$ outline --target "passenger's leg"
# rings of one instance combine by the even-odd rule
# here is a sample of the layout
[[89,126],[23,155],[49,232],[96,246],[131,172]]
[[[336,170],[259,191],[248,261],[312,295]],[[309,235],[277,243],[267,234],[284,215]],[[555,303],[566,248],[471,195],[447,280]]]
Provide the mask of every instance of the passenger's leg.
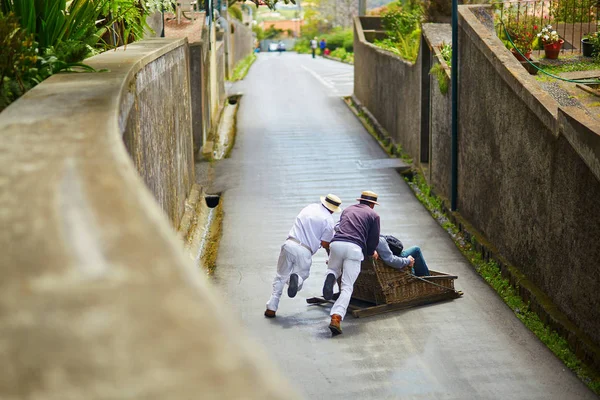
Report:
[[420,247],[414,246],[404,250],[401,254],[402,257],[412,256],[415,260],[414,267],[413,265],[415,276],[428,276],[430,275],[428,267],[425,261],[421,251]]

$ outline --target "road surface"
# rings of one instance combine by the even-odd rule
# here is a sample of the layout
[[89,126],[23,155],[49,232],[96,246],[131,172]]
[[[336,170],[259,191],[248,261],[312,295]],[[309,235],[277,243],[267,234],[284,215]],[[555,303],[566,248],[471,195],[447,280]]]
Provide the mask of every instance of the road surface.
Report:
[[[352,65],[287,52],[283,54],[260,54],[245,80],[233,88],[243,93],[238,116],[238,135],[231,157],[219,165],[214,189],[222,191],[225,214],[222,238],[213,282],[232,311],[231,318],[239,320],[251,337],[262,345],[277,367],[306,399],[591,399],[596,398],[514,315],[511,311],[471,268],[446,233],[430,216],[395,170],[364,161],[387,159],[386,155],[341,100],[340,96],[352,93]],[[458,275],[456,287],[466,293],[462,299],[361,319],[348,316],[343,322],[344,335],[332,339],[328,328],[329,307],[307,306],[305,299],[320,294],[325,276],[326,253],[321,249],[314,258],[311,276],[295,299],[288,299],[285,290],[276,319],[266,319],[263,314],[270,292],[279,252],[296,215],[304,206],[331,192],[340,196],[344,207],[354,203],[362,190],[372,190],[379,194],[381,230],[400,238],[406,246],[420,245],[430,268]]]

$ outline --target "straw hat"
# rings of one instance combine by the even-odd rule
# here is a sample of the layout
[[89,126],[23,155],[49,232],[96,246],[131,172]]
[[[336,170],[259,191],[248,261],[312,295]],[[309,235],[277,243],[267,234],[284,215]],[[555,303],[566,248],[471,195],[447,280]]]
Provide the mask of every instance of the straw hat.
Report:
[[340,207],[340,206],[342,202],[340,198],[332,194],[328,194],[327,196],[321,196],[320,198],[322,205],[332,212],[340,212],[342,211]]
[[377,198],[379,196],[375,193],[371,191],[363,191],[360,198],[356,199],[358,201],[365,201],[378,205]]

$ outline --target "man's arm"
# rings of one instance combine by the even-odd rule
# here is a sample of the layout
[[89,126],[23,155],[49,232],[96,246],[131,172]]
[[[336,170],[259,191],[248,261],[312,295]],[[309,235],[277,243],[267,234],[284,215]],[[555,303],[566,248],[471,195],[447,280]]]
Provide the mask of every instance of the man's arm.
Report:
[[379,243],[376,250],[379,254],[381,260],[387,265],[396,269],[402,269],[408,266],[412,266],[413,261],[411,257],[398,257],[394,255],[389,247],[384,237],[380,237]]
[[330,253],[330,242],[322,241],[321,240],[321,245],[326,251],[329,257]]
[[377,247],[379,242],[380,230],[380,219],[377,215],[372,223],[370,229],[366,245],[367,243],[366,251],[367,255],[372,257]]

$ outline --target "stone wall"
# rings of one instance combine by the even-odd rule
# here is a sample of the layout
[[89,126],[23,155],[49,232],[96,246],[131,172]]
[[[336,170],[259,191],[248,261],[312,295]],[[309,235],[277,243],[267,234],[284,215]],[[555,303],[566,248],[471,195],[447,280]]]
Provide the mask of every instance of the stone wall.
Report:
[[[4,249],[0,254],[0,362],[3,368],[0,386],[1,399],[42,398],[47,400],[124,398],[165,399],[215,398],[287,399],[296,397],[256,347],[246,341],[242,331],[207,282],[184,255],[182,245],[164,211],[144,181],[165,176],[158,168],[184,169],[190,132],[189,110],[177,111],[170,107],[189,108],[190,100],[180,100],[186,93],[187,46],[185,40],[154,39],[127,45],[127,50],[110,51],[85,61],[89,65],[109,72],[60,74],[50,77],[0,113],[0,245]],[[142,165],[148,173],[143,180],[134,165]],[[169,159],[177,146],[183,146],[175,159]],[[147,168],[152,156],[157,166]],[[160,122],[158,114],[171,123]],[[124,146],[124,137],[133,157]]]
[[[445,198],[450,199],[451,161],[451,106],[452,86],[450,80],[450,69],[442,57],[439,48],[442,42],[451,43],[451,27],[446,24],[423,24],[423,39],[421,51],[422,55],[423,73],[426,83],[422,89],[422,105],[426,108],[423,112],[421,135],[428,135],[429,149],[427,177],[436,194]],[[445,78],[449,89],[445,94],[441,92],[438,76],[429,72],[434,65],[441,65],[444,70]],[[427,93],[429,97],[425,98]]]
[[230,52],[232,57],[232,70],[241,61],[253,52],[254,48],[254,40],[253,33],[250,27],[234,19],[230,20],[233,33],[231,33],[231,48]]
[[[471,10],[473,6],[460,6],[459,60],[458,205],[459,216],[503,261],[515,266],[527,279],[529,297],[545,320],[568,337],[573,348],[588,361],[600,368],[600,282],[598,275],[600,260],[600,215],[596,210],[600,192],[600,131],[598,122],[576,108],[561,108],[522,67],[496,36],[481,23]],[[451,83],[447,94],[440,93],[436,75],[425,76],[433,65],[441,63],[448,78],[450,71],[442,60],[437,47],[442,41],[450,42],[449,25],[424,24],[421,51],[416,64],[412,65],[368,43],[361,31],[363,26],[371,36],[380,35],[379,19],[366,17],[355,20],[355,95],[365,114],[373,116],[395,141],[408,151],[427,178],[435,193],[450,198],[451,154]]]
[[190,43],[190,76],[191,88],[192,110],[192,124],[194,148],[194,154],[197,154],[199,150],[203,145],[210,130],[213,124],[211,117],[210,106],[211,102],[210,98],[211,94],[210,85],[210,61],[208,35],[208,30],[206,26],[203,26],[201,37],[202,41]]
[[379,17],[356,17],[354,27],[354,50],[355,54],[354,95],[375,117],[396,143],[401,144],[404,150],[418,160],[420,146],[418,132],[420,132],[420,115],[421,82],[420,57],[415,64],[406,61],[388,51],[383,50],[366,41],[361,24],[368,24],[370,29],[380,29],[381,21]]
[[178,227],[185,208],[185,201],[194,181],[194,162],[191,117],[191,102],[187,45],[182,40],[182,45],[146,64],[139,70],[121,98],[119,123],[123,133],[123,140],[137,170],[174,227]]
[[226,98],[225,79],[226,72],[225,45],[224,41],[217,41],[216,46],[216,53],[217,75],[217,92],[219,108],[219,113]]
[[[600,179],[586,163],[586,155],[566,140],[576,135],[566,133],[566,114],[561,130],[557,121],[558,105],[534,80],[495,36],[483,26],[467,6],[461,6],[459,18],[459,68],[460,73],[459,104],[458,208],[461,214],[495,246],[499,252],[547,294],[563,313],[596,342],[600,344],[600,280],[597,275],[600,259],[600,216],[596,209],[600,193]],[[587,137],[589,162],[593,166],[592,150],[599,131],[580,126],[577,137]]]

